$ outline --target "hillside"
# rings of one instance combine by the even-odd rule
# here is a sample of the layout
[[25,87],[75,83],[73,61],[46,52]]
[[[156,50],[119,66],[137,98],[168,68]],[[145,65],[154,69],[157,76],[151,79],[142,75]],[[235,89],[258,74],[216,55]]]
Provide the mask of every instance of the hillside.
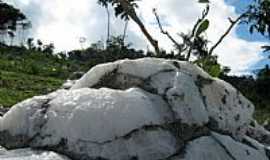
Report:
[[28,50],[22,47],[12,47],[2,46],[0,49],[0,105],[5,107],[9,107],[27,98],[34,96],[48,93],[59,88],[67,77],[68,74],[62,61],[50,55],[45,55],[44,53]]

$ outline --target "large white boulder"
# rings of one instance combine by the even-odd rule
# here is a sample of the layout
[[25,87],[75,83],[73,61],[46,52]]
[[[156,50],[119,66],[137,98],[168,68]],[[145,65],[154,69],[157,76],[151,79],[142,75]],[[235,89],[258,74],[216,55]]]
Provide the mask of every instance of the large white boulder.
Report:
[[87,73],[70,88],[72,89],[76,89],[88,87],[93,88],[107,87],[117,89],[125,89],[136,86],[154,94],[162,96],[166,99],[174,114],[174,118],[178,119],[185,123],[191,124],[202,125],[209,122],[213,128],[236,135],[240,132],[246,132],[242,130],[251,122],[254,110],[254,106],[234,88],[230,84],[218,79],[212,78],[206,73],[198,67],[187,62],[159,59],[145,58],[131,61],[129,60],[124,60],[113,63],[109,63],[97,66],[92,69]]
[[[265,151],[267,147],[247,136],[250,131],[250,124],[253,120],[252,115],[254,111],[254,106],[234,88],[226,82],[213,78],[196,66],[186,62],[151,58],[135,60],[124,60],[96,66],[73,84],[69,90],[60,90],[44,96],[35,97],[24,101],[12,107],[10,111],[0,118],[0,144],[8,148],[19,148],[26,147],[47,149],[64,154],[75,160],[93,159],[118,160],[150,160],[169,159],[183,157],[188,160],[198,160],[202,157],[212,159],[223,156],[223,160],[232,159],[232,154],[236,160],[249,159],[243,152],[247,150],[252,154],[251,158],[260,159],[267,159]],[[208,148],[212,148],[214,150],[203,153]],[[261,147],[254,149],[254,144]],[[224,145],[226,148],[235,147],[231,149],[224,149]],[[248,139],[248,143],[243,142]],[[192,154],[198,150],[200,152]]]

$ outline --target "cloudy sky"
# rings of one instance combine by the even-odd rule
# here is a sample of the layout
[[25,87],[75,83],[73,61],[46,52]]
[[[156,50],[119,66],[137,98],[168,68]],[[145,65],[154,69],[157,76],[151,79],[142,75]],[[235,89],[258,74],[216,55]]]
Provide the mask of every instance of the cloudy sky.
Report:
[[[58,51],[70,50],[80,48],[79,37],[86,37],[88,41],[86,45],[106,38],[106,14],[105,9],[97,5],[96,0],[9,0],[7,1],[22,9],[27,15],[32,22],[33,26],[30,35],[40,39],[48,43],[53,41]],[[152,13],[152,8],[157,8],[162,18],[162,22],[171,33],[177,38],[177,33],[184,32],[188,32],[200,15],[205,6],[196,2],[198,0],[142,0],[139,4],[138,14],[149,29],[152,35],[157,39],[163,48],[170,49],[172,45],[169,40],[160,33],[158,27],[155,22],[155,18]],[[264,59],[260,46],[265,45],[268,41],[258,35],[250,36],[244,27],[237,27],[233,31],[219,47],[215,53],[219,56],[219,60],[223,65],[231,67],[233,74],[241,74],[250,73],[255,69],[260,67],[267,63]],[[206,35],[210,40],[212,44],[222,35],[229,25],[228,17],[237,17],[249,0],[213,0],[211,3],[211,9],[209,15],[210,23],[210,27]],[[145,50],[149,45],[137,26],[131,22],[128,29],[128,41],[132,42],[134,46]],[[114,18],[111,29],[113,34],[116,35],[123,33],[124,24],[122,21]]]

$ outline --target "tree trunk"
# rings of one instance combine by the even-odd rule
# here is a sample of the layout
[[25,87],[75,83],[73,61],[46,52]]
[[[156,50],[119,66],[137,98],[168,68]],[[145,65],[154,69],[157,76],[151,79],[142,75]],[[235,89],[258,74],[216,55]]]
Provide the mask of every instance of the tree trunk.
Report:
[[127,20],[126,20],[124,29],[123,38],[122,39],[124,44],[126,36],[127,32],[128,25],[129,21]]
[[139,27],[145,36],[153,47],[154,47],[156,54],[159,54],[160,52],[159,48],[158,41],[152,38],[152,37],[148,31],[145,27],[141,20],[138,17],[134,9],[127,0],[117,0],[123,8],[124,10],[129,16]]
[[106,46],[107,48],[110,38],[110,14],[108,6],[106,7],[107,17],[107,35]]

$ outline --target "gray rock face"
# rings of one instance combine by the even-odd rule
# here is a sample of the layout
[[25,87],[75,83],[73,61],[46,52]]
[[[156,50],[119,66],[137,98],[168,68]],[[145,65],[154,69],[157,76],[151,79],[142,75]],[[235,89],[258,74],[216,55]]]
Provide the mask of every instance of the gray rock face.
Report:
[[268,136],[268,132],[258,126],[252,128],[250,125],[253,120],[252,115],[254,111],[254,106],[234,88],[226,82],[211,77],[199,68],[186,62],[149,58],[135,60],[126,60],[100,65],[93,68],[80,79],[68,84],[68,90],[60,90],[44,96],[35,97],[24,101],[12,107],[10,111],[0,118],[0,145],[13,149],[26,147],[46,149],[64,154],[75,160],[174,160],[178,159],[189,160],[240,160],[245,159],[250,160],[254,159],[267,160],[268,148],[259,135]]

